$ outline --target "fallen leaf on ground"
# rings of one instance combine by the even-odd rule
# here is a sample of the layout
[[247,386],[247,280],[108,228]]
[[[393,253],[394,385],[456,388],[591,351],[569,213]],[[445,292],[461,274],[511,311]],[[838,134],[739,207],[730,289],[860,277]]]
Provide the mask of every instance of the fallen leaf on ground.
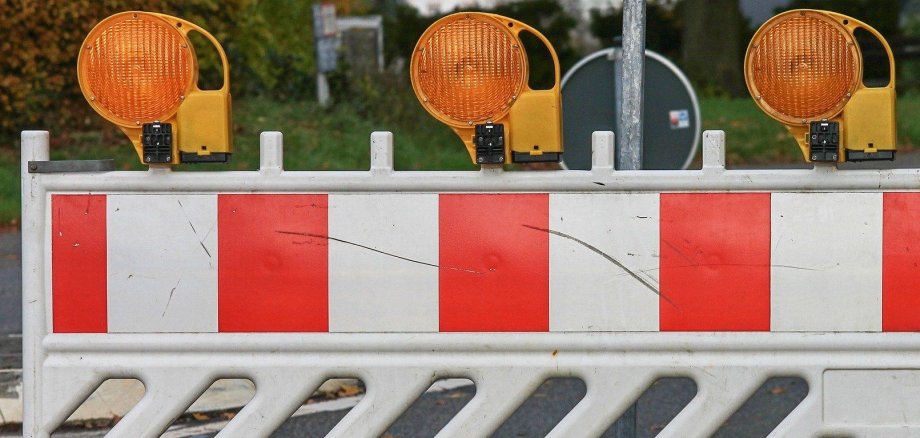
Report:
[[357,395],[362,393],[362,389],[357,386],[353,385],[342,385],[338,392],[339,395],[345,397]]
[[771,394],[776,395],[780,395],[785,393],[786,392],[785,388],[779,386],[772,388],[770,391]]

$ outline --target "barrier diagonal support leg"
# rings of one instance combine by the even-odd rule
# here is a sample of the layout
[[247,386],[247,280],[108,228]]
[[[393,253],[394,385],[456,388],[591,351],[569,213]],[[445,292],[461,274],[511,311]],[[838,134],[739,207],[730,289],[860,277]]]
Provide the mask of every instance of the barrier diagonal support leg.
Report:
[[146,437],[154,438],[158,437],[213,383],[214,379],[210,373],[186,369],[180,371],[173,369],[159,369],[145,372],[141,375],[141,379],[145,386],[146,392],[141,401],[110,431],[109,436],[116,437],[129,437],[133,438]]
[[717,368],[704,371],[700,369],[695,370],[693,377],[696,382],[698,390],[696,397],[662,430],[660,436],[687,437],[710,437],[766,379],[765,375],[753,369],[747,368]]
[[436,436],[440,438],[463,436],[487,436],[494,432],[527,398],[543,381],[546,376],[542,371],[523,368],[510,369],[481,371],[471,376],[476,385],[476,393],[474,397]]
[[367,389],[365,396],[330,432],[327,436],[344,438],[355,437],[377,437],[383,434],[388,426],[394,422],[405,409],[433,383],[431,372],[429,370],[389,368],[364,373],[360,376]]
[[318,374],[305,378],[305,370],[297,369],[279,371],[275,370],[257,374],[253,380],[256,386],[256,394],[217,436],[222,437],[241,437],[268,436],[295,412],[323,381],[322,377]]
[[624,371],[614,373],[595,373],[583,377],[587,390],[585,397],[574,407],[570,413],[557,424],[547,437],[551,438],[558,438],[580,436],[590,437],[602,435],[608,427],[632,405],[649,385],[654,381],[654,373],[647,370]]

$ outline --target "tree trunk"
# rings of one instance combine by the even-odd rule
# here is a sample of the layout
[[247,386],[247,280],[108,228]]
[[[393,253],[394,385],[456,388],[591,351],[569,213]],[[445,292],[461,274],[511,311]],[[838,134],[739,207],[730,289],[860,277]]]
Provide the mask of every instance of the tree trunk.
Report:
[[743,49],[748,42],[742,40],[744,22],[740,11],[739,0],[685,0],[683,5],[684,25],[682,57],[684,71],[698,84],[716,91],[725,91],[734,96],[741,96],[746,93],[742,65]]

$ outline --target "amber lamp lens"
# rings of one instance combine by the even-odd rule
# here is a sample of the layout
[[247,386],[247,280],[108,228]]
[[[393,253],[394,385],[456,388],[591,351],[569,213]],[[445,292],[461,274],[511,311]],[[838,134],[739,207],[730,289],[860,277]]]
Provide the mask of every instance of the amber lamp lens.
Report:
[[788,122],[800,123],[804,120],[814,120],[834,117],[842,109],[857,86],[860,66],[854,43],[848,33],[829,17],[815,13],[794,12],[781,16],[758,31],[748,53],[747,79],[755,98],[766,111],[775,117]]
[[124,125],[133,125],[166,119],[176,112],[191,85],[194,75],[194,58],[183,35],[168,23],[154,16],[138,13],[126,13],[109,17],[98,25],[87,38],[79,60],[78,73],[84,92],[93,105],[112,121]]
[[426,33],[414,54],[416,60],[413,74],[416,90],[432,109],[440,113],[439,118],[447,118],[451,122],[464,124],[493,120],[506,113],[524,85],[526,73],[521,49],[511,32],[490,21],[474,16],[463,16],[446,23],[436,23],[437,29]]

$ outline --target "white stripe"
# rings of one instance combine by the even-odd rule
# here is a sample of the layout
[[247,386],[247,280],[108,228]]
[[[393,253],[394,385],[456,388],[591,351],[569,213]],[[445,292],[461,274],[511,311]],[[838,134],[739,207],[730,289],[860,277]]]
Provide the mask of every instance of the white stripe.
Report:
[[[556,232],[550,235],[550,331],[655,331],[659,329],[658,269],[659,263],[659,194],[550,194],[550,230]],[[609,256],[641,278],[645,284],[605,257],[572,238],[579,239]],[[557,233],[563,233],[573,238],[563,237]]]
[[881,331],[882,201],[882,193],[773,193],[771,200],[771,331]]
[[107,202],[108,292],[108,331],[115,333],[217,332],[217,212],[215,195],[109,195]]
[[329,326],[331,332],[437,332],[439,328],[439,236],[438,194],[329,195]]

